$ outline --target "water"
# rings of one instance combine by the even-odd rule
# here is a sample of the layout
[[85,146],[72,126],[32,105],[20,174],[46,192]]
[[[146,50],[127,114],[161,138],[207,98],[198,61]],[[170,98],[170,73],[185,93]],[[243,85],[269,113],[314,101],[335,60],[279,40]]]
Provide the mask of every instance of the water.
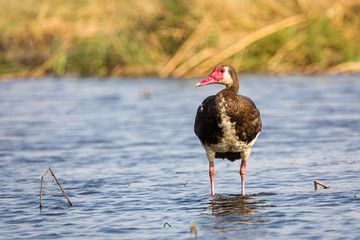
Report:
[[[211,197],[206,155],[193,132],[193,123],[197,107],[204,98],[220,90],[221,86],[194,87],[196,80],[167,80],[147,79],[137,80],[51,79],[0,82],[0,239],[194,239],[195,235],[190,233],[190,227],[196,228],[199,239],[360,239],[360,88],[359,75],[347,76],[300,76],[241,76],[240,93],[251,97],[260,109],[263,122],[263,131],[254,146],[248,163],[246,183],[247,197],[240,197],[240,163],[216,159],[215,199]],[[39,208],[40,178],[50,166],[74,205],[69,206],[51,177],[45,177],[43,208]],[[314,191],[313,180],[327,184],[331,188]],[[144,97],[142,92],[149,92],[151,97]]]

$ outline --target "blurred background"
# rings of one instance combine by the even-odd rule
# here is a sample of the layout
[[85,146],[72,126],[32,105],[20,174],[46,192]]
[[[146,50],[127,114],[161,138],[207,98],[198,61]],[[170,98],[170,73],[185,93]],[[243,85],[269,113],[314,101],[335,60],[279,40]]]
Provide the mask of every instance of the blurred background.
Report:
[[111,0],[104,1],[98,0],[14,0],[0,2],[0,74],[1,78],[14,77],[40,77],[48,74],[58,76],[68,75],[87,76],[129,76],[192,77],[206,74],[216,65],[224,63],[232,64],[239,72],[248,73],[258,72],[269,74],[279,73],[360,72],[360,1],[350,0],[244,0],[240,1],[226,0],[190,0],[186,1],[170,0],[131,0],[127,1]]

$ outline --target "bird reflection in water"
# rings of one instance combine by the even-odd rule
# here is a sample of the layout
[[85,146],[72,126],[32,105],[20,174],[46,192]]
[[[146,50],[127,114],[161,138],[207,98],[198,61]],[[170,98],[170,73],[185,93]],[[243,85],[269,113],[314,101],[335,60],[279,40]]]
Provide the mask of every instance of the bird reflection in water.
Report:
[[211,228],[220,230],[221,231],[238,231],[257,228],[269,220],[262,219],[261,214],[259,214],[260,210],[267,207],[274,207],[268,205],[265,200],[256,200],[254,195],[246,196],[242,196],[239,194],[234,195],[217,195],[212,199],[210,200],[208,208],[209,208],[211,212],[210,215],[215,217],[215,224]]

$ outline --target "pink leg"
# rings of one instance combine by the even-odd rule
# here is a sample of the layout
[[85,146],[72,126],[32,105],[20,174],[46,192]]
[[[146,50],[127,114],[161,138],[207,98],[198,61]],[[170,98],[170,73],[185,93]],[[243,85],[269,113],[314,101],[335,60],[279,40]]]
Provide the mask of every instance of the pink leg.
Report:
[[246,168],[246,161],[243,160],[241,164],[240,172],[241,178],[242,195],[243,196],[245,196],[245,184]]
[[213,162],[209,162],[209,173],[211,185],[211,195],[213,196],[215,195],[214,186],[214,181],[216,173],[215,169],[214,164]]

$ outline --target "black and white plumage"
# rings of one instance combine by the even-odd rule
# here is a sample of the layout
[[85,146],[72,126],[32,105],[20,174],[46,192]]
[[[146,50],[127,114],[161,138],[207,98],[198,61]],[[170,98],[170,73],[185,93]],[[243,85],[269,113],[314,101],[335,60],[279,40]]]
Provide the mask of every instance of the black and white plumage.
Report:
[[209,76],[204,80],[198,83],[196,87],[211,84],[222,84],[227,87],[215,95],[207,97],[199,107],[195,119],[194,130],[202,145],[206,151],[207,157],[209,161],[209,169],[211,184],[211,194],[214,195],[214,178],[216,174],[214,164],[214,158],[222,158],[234,161],[238,159],[242,160],[240,172],[242,181],[242,195],[245,195],[245,189],[246,162],[249,156],[250,151],[262,129],[262,125],[259,111],[256,107],[255,103],[249,98],[245,96],[238,95],[239,81],[235,69],[229,65],[225,65],[221,67],[217,66]]

